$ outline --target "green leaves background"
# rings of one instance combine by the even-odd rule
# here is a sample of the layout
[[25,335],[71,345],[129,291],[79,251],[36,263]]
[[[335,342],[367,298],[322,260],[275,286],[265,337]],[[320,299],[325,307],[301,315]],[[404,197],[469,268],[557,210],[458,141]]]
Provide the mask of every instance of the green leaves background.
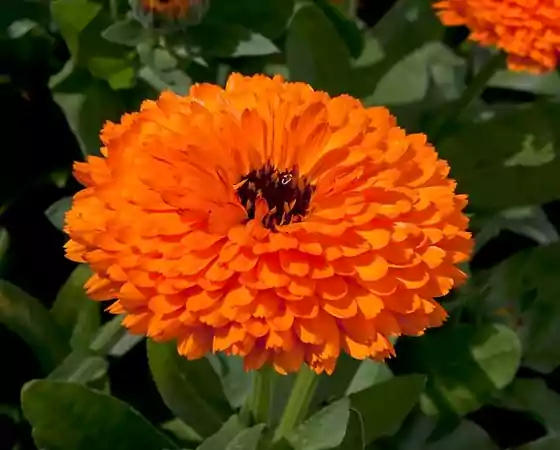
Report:
[[[0,332],[3,367],[0,389],[0,430],[9,429],[8,449],[133,449],[282,450],[435,450],[560,449],[560,352],[557,345],[560,334],[558,229],[560,222],[558,169],[560,77],[557,71],[541,77],[499,69],[490,79],[484,94],[441,128],[437,126],[461,100],[466,87],[492,55],[492,49],[480,49],[464,40],[463,30],[445,30],[434,15],[430,0],[366,1],[359,8],[354,0],[332,3],[327,0],[211,0],[207,12],[177,21],[156,20],[140,13],[138,0],[5,0],[0,8],[0,42],[7,68],[0,75],[0,87],[9,115],[0,161]],[[441,157],[448,160],[460,191],[470,195],[469,212],[477,242],[469,283],[442,300],[451,317],[443,328],[397,343],[397,357],[385,364],[342,357],[333,377],[321,376],[305,419],[280,442],[270,442],[294,383],[294,376],[275,376],[268,424],[257,423],[247,410],[255,375],[243,371],[241,360],[215,355],[189,362],[178,355],[173,343],[158,344],[127,333],[94,302],[87,299],[82,286],[90,270],[63,261],[62,219],[78,187],[70,176],[72,161],[99,154],[99,130],[106,120],[115,120],[166,89],[184,95],[194,82],[224,83],[229,72],[279,74],[336,95],[349,92],[368,106],[388,105],[408,132],[426,132],[436,144]]]

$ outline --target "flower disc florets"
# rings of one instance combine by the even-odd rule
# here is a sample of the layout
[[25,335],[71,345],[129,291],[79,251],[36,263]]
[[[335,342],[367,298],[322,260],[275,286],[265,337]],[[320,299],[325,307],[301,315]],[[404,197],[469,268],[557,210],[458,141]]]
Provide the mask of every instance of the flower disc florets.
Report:
[[304,362],[316,371],[331,373],[342,349],[355,358],[382,359],[394,353],[389,336],[421,334],[426,328],[441,325],[447,314],[435,300],[466,277],[455,265],[467,259],[472,245],[465,215],[466,196],[454,194],[455,182],[448,178],[449,168],[420,134],[407,135],[385,108],[365,108],[349,95],[332,98],[301,83],[286,83],[279,77],[233,75],[224,89],[210,84],[194,85],[186,98],[165,91],[157,102],[145,101],[140,112],[124,116],[120,124],[107,124],[102,133],[103,157],[90,157],[86,163],[76,163],[75,175],[87,188],[76,195],[66,223],[68,258],[89,264],[96,273],[87,284],[89,296],[101,300],[117,299],[109,308],[111,312],[125,314],[124,324],[133,332],[142,333],[160,341],[177,339],[179,353],[196,359],[211,351],[243,356],[247,369],[256,369],[269,362],[281,373],[297,371]]

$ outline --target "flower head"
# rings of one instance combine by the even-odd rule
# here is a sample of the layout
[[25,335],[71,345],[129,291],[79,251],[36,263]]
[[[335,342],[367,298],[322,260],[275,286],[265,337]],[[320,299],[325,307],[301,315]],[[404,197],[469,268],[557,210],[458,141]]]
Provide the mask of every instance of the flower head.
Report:
[[209,7],[209,0],[134,0],[138,2],[136,6],[137,14],[142,22],[154,19],[165,19],[168,21],[178,21],[193,25],[199,23]]
[[243,356],[246,369],[256,369],[269,362],[281,373],[297,371],[304,362],[317,372],[332,373],[341,350],[356,358],[383,359],[394,352],[388,336],[421,334],[426,328],[441,325],[447,314],[434,298],[444,295],[466,276],[454,266],[466,260],[472,246],[463,209],[467,197],[454,194],[455,182],[448,178],[449,168],[420,134],[407,135],[384,107],[366,108],[349,96],[330,97],[302,83],[287,83],[280,77],[233,75],[224,89],[207,83],[193,86],[188,97],[163,92],[157,102],[145,101],[140,112],[123,116],[120,124],[107,123],[102,132],[103,155],[75,165],[75,175],[87,188],[77,194],[66,219],[66,230],[71,238],[66,248],[69,259],[90,264],[95,274],[86,285],[90,297],[101,300],[117,299],[108,310],[127,315],[123,323],[134,333],[144,333],[158,341],[177,339],[179,353],[193,360],[211,351]]
[[443,24],[447,26],[466,25],[470,30],[470,39],[486,46],[494,45],[508,54],[508,65],[511,70],[538,73],[554,70],[558,64],[560,56],[560,0],[443,0],[435,2],[435,7]]

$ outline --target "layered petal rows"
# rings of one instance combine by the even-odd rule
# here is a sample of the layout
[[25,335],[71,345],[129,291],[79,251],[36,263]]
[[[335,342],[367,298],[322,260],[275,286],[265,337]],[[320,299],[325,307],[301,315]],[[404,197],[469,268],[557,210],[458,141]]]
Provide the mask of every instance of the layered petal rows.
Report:
[[560,0],[444,0],[435,2],[435,7],[444,25],[451,26],[465,25],[470,29],[470,39],[484,45],[492,45],[508,53],[508,65],[511,70],[538,73],[547,72],[553,70],[557,67],[560,56]]
[[[448,178],[449,168],[421,134],[407,135],[384,107],[366,108],[349,96],[330,97],[301,83],[288,83],[277,77],[231,75],[225,89],[207,84],[194,85],[186,98],[165,91],[157,101],[145,101],[140,112],[123,116],[119,124],[107,123],[102,132],[102,157],[89,157],[87,162],[75,164],[75,175],[86,188],[76,195],[66,218],[67,257],[90,265],[95,274],[87,283],[88,295],[97,300],[116,299],[108,309],[113,313],[126,315],[123,324],[133,332],[145,334],[158,341],[177,339],[178,351],[189,359],[198,358],[211,351],[243,356],[247,369],[256,369],[269,362],[280,373],[295,372],[304,362],[317,372],[332,373],[341,350],[358,359],[373,358],[381,360],[394,353],[389,336],[422,334],[426,328],[441,325],[447,314],[435,300],[466,278],[456,265],[468,259],[472,242],[463,210],[468,199],[455,193],[455,182]],[[249,173],[270,166],[283,175],[279,181],[273,173],[269,191],[255,189],[256,199],[243,203],[239,195]],[[270,198],[278,199],[283,184],[300,193],[305,184],[312,193],[308,204],[302,205],[302,195],[285,203],[283,216]],[[302,212],[296,221],[288,212],[297,210],[297,201]]]

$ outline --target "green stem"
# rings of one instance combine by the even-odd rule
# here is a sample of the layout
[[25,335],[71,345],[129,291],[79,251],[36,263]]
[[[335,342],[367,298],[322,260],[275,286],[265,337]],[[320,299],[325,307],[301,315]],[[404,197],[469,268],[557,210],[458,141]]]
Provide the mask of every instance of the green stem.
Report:
[[313,371],[304,365],[300,370],[296,378],[293,388],[274,436],[274,441],[278,441],[287,436],[290,431],[302,422],[306,415],[316,388],[318,384],[319,378]]
[[460,98],[450,106],[446,113],[444,113],[432,128],[431,139],[434,143],[439,140],[445,133],[449,126],[456,122],[472,101],[481,95],[485,88],[488,82],[503,65],[505,58],[505,53],[499,52],[491,57],[474,77],[472,81],[465,90]]
[[109,3],[110,12],[111,18],[113,21],[117,21],[118,19],[118,4],[119,0],[110,0]]
[[256,423],[268,423],[272,396],[272,384],[274,375],[270,367],[265,366],[260,370],[256,372],[253,384],[253,390],[252,390],[250,407],[253,417]]

